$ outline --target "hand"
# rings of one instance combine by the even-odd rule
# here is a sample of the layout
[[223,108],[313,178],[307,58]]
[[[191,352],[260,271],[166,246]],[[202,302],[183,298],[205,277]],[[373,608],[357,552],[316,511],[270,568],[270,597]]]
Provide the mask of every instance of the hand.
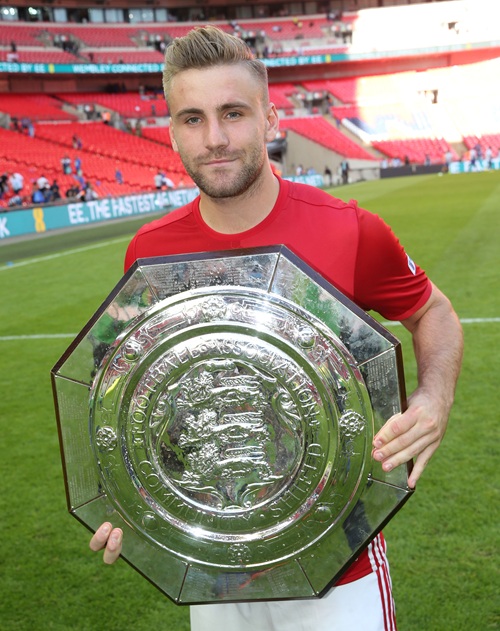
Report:
[[413,344],[417,366],[418,388],[409,398],[407,410],[390,418],[374,438],[372,456],[376,461],[381,462],[384,471],[388,471],[415,458],[414,466],[408,481],[409,488],[414,488],[424,469],[441,442],[446,430],[462,359],[463,343],[462,329],[457,315],[445,295],[433,284],[431,295],[425,304],[409,318],[401,322],[412,334]]
[[92,551],[98,551],[104,549],[103,561],[107,564],[111,564],[115,562],[120,555],[122,547],[123,531],[119,528],[113,528],[112,524],[108,522],[104,522],[98,529],[93,536],[89,545]]
[[441,442],[446,430],[448,418],[448,410],[441,410],[441,405],[436,405],[432,398],[417,390],[409,399],[408,409],[402,414],[397,414],[390,418],[376,435],[373,441],[374,448],[371,455],[376,461],[381,462],[384,471],[388,471],[415,458],[414,465],[408,481],[409,488],[414,488],[424,469]]

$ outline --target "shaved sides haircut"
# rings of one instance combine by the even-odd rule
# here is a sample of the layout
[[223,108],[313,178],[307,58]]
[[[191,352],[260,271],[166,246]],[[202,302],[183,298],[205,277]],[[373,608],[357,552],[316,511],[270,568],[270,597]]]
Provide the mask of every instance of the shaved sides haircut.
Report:
[[192,69],[203,69],[217,66],[241,64],[249,69],[262,85],[263,99],[264,104],[268,104],[268,76],[266,67],[260,60],[255,59],[250,49],[244,41],[213,26],[196,27],[186,35],[176,39],[166,48],[163,78],[163,86],[166,100],[168,104],[172,82],[176,75],[184,71]]

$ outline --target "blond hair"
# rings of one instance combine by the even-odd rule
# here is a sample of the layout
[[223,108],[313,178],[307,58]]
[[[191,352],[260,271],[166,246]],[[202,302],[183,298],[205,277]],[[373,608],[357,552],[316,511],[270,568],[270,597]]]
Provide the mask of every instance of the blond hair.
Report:
[[165,96],[168,103],[173,78],[182,71],[193,69],[202,69],[221,65],[244,64],[262,84],[265,102],[268,102],[268,78],[266,66],[259,60],[255,59],[249,47],[244,41],[213,26],[195,27],[186,35],[176,39],[166,48],[163,78],[163,85]]

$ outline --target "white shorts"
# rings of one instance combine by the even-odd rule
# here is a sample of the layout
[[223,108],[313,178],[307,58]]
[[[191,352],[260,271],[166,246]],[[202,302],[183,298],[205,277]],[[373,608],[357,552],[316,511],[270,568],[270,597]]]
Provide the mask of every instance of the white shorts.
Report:
[[334,588],[321,599],[227,604],[216,604],[191,606],[191,631],[221,631],[227,629],[231,631],[396,631],[395,613],[387,560],[371,574],[357,580]]

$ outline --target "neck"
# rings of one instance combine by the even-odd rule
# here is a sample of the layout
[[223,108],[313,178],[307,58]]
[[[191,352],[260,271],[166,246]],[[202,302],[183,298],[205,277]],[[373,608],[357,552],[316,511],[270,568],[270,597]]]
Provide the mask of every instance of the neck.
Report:
[[273,208],[279,193],[279,182],[270,169],[263,177],[258,179],[248,190],[236,197],[218,199],[210,197],[200,190],[200,211],[203,221],[212,229],[223,234],[235,234],[249,230],[257,225],[269,215]]

